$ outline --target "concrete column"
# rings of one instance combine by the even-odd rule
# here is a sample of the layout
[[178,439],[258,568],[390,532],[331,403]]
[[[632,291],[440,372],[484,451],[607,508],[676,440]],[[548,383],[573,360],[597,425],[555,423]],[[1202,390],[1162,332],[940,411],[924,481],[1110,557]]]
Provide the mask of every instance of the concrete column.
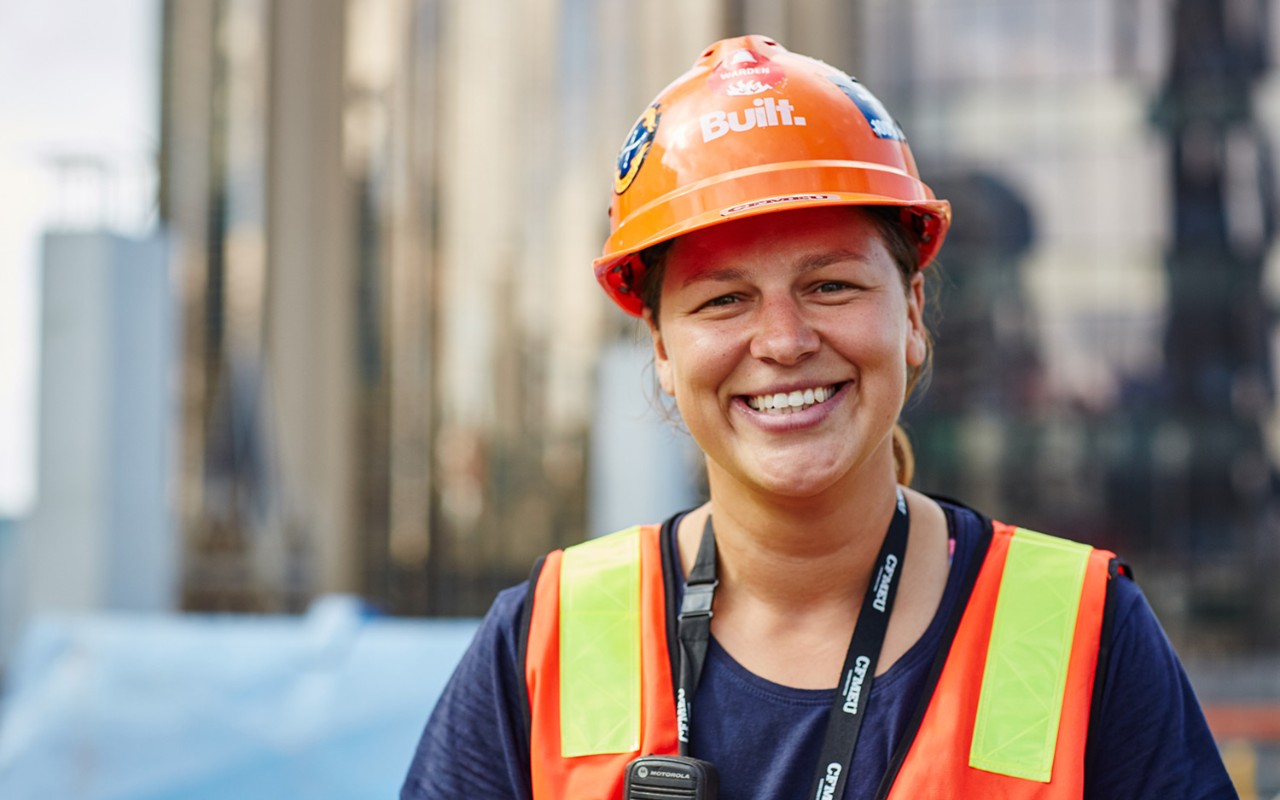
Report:
[[342,152],[343,111],[344,3],[339,0],[280,0],[274,4],[271,24],[270,117],[268,137],[267,258],[269,278],[266,319],[267,398],[276,445],[284,526],[305,536],[315,557],[314,588],[317,592],[355,591],[357,574],[352,466],[355,462],[353,425],[359,367],[355,358],[356,287],[354,277],[349,194]]

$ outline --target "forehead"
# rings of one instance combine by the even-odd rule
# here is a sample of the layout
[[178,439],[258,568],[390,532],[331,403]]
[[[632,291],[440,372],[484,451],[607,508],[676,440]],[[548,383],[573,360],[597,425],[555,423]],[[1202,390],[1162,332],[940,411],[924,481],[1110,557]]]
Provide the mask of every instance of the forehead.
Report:
[[700,273],[729,268],[746,272],[764,265],[793,264],[810,267],[836,257],[874,260],[887,255],[879,230],[866,213],[855,207],[821,207],[778,212],[731,221],[687,234],[674,242],[667,254],[664,288],[669,288],[674,280],[681,284],[697,279]]

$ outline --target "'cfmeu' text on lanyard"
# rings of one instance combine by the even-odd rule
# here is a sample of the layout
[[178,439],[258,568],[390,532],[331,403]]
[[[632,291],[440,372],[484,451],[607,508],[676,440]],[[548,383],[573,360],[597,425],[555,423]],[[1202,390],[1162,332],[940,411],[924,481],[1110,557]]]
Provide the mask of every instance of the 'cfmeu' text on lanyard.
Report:
[[[877,568],[865,594],[843,667],[841,681],[833,701],[810,796],[814,800],[828,800],[842,796],[859,734],[897,589],[896,576],[901,572],[905,557],[909,526],[909,518],[905,497],[898,488],[894,514],[877,558]],[[680,646],[679,685],[677,691],[677,718],[680,755],[687,756],[692,699],[699,683],[706,658],[715,589],[718,585],[716,574],[716,548],[712,520],[708,517],[694,565],[689,573],[678,621],[678,635]]]

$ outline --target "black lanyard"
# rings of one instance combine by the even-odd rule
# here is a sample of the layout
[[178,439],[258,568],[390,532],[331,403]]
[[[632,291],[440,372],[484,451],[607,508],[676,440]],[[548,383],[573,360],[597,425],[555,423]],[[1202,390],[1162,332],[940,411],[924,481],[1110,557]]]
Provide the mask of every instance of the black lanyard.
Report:
[[[842,797],[872,685],[897,588],[896,578],[903,568],[909,527],[909,517],[904,495],[899,488],[894,514],[877,558],[877,569],[864,597],[859,617],[852,636],[831,710],[812,787],[808,797],[819,800]],[[718,582],[716,575],[716,549],[712,520],[708,517],[696,559],[687,579],[677,629],[680,648],[679,679],[676,698],[679,749],[680,755],[687,756],[692,701],[704,667],[709,638],[714,595]]]

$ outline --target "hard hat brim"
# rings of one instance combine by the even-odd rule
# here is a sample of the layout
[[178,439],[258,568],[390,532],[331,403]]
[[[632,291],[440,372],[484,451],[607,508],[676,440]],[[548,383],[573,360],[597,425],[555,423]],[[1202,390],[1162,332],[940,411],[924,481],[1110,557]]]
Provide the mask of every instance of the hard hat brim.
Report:
[[[614,231],[605,244],[603,254],[592,263],[597,278],[610,297],[630,315],[641,316],[644,308],[635,286],[642,268],[635,256],[644,249],[688,233],[728,221],[786,210],[825,206],[889,206],[910,208],[934,220],[927,234],[918,238],[921,269],[935,257],[951,221],[950,203],[937,199],[923,182],[903,171],[877,163],[829,160],[816,160],[758,165],[693,183],[664,195],[645,206],[634,210]],[[743,197],[757,198],[743,203]]]

